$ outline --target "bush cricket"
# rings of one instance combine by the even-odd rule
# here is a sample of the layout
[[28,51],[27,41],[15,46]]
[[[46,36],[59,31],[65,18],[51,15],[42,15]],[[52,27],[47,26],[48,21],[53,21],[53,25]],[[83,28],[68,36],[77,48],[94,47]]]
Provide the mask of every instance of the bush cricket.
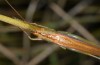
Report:
[[98,59],[100,59],[99,56],[100,58],[100,46],[94,44],[90,44],[93,42],[90,42],[78,36],[68,33],[64,33],[57,31],[56,31],[53,29],[48,28],[37,24],[35,23],[32,24],[25,21],[24,21],[17,19],[11,18],[7,16],[3,15],[0,14],[0,20],[7,23],[11,24],[25,30],[29,31],[33,34],[39,37],[40,38],[54,43],[69,49],[75,51],[88,55]]

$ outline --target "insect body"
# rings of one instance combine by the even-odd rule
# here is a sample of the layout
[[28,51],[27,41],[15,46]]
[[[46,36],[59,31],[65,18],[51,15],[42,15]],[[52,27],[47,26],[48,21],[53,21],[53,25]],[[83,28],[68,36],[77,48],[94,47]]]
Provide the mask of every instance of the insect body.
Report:
[[[64,47],[69,49],[75,51],[86,54],[91,56],[95,56],[100,57],[100,47],[90,44],[80,39],[77,39],[77,38],[73,36],[74,37],[70,36],[69,36],[68,32],[66,36],[62,34],[57,32],[55,33],[48,33],[50,32],[46,33],[40,32],[34,32],[36,33],[32,33],[44,39],[48,40],[57,44]],[[70,35],[71,35],[71,34],[70,33]]]

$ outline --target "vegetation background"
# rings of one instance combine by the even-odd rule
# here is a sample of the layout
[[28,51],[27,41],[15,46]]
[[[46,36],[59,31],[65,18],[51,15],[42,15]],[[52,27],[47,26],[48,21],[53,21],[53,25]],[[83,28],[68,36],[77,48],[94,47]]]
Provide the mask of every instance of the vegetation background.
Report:
[[[83,37],[89,40],[99,44],[100,36],[100,1],[98,0],[8,0],[15,9],[22,15],[25,20],[31,23],[35,23],[46,26],[53,29],[62,31],[67,32],[73,33]],[[35,41],[30,40],[23,32],[22,30],[14,26],[1,22],[0,23],[0,65],[100,65],[100,60],[78,53],[69,50],[65,50],[63,49],[59,46],[50,42],[44,41],[45,40],[39,41],[35,40]],[[0,14],[2,14],[15,18],[21,19],[11,8],[4,0],[0,0]],[[31,37],[35,38],[36,36],[30,34],[31,36]]]

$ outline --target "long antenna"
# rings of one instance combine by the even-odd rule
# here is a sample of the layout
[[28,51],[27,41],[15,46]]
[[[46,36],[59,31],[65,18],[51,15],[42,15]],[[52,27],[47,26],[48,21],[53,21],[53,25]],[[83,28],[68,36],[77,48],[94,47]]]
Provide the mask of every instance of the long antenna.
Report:
[[[25,21],[25,20],[19,13],[10,3],[8,0],[5,0],[5,1],[13,10],[21,19]],[[19,27],[28,37],[29,39],[34,40],[43,40],[38,38],[32,39],[28,33],[26,31]]]
[[[10,3],[10,2],[7,1],[9,0],[5,0],[5,1],[13,10],[21,19],[25,21],[25,20],[19,13]],[[20,29],[29,37],[27,38],[31,39],[30,35],[24,30],[21,28]]]
[[16,13],[21,19],[25,21],[25,20],[19,13],[10,3],[10,2],[7,1],[9,0],[5,0],[8,5],[12,8],[15,13],[16,11]]

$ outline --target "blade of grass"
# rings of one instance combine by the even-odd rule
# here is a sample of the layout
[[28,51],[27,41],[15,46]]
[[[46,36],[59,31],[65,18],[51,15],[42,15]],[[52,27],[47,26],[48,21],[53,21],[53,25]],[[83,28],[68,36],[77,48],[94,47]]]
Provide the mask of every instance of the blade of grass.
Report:
[[2,21],[16,26],[29,31],[35,35],[39,36],[38,37],[48,41],[53,42],[59,45],[72,50],[75,51],[77,51],[81,53],[86,54],[90,56],[94,57],[98,59],[100,59],[99,57],[95,57],[98,56],[100,56],[100,47],[99,46],[91,45],[93,44],[88,44],[88,42],[79,41],[82,39],[78,40],[80,39],[76,39],[67,35],[66,36],[52,29],[33,23],[34,24],[32,24],[16,19],[15,19],[2,15],[0,15],[0,20]]

